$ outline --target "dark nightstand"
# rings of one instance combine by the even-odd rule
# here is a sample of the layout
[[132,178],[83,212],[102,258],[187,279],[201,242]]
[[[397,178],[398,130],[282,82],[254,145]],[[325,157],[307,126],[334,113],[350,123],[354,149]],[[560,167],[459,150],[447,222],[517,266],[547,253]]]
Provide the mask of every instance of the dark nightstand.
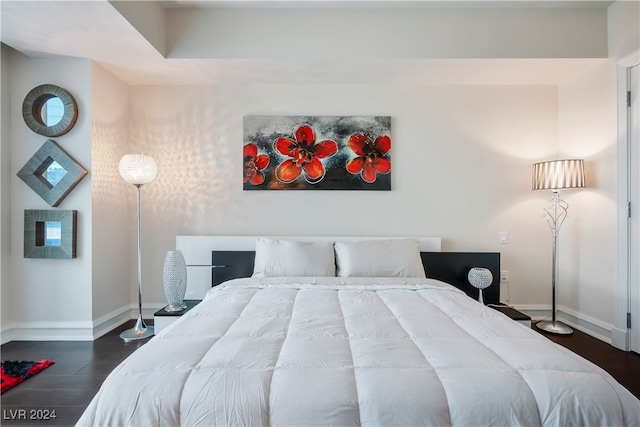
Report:
[[492,304],[490,307],[501,312],[506,315],[513,320],[517,321],[517,322],[521,323],[530,328],[531,326],[531,318],[525,314],[519,311],[512,307],[506,305]]
[[184,300],[184,302],[187,306],[184,310],[180,311],[166,311],[164,308],[154,313],[154,333],[157,334],[177,320],[184,314],[201,302],[201,300]]

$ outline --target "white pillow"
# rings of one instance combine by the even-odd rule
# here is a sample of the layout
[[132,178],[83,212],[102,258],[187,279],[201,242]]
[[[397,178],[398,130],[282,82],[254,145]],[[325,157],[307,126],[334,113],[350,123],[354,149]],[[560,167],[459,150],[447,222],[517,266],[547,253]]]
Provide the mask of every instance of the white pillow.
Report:
[[334,244],[336,255],[337,275],[341,277],[409,277],[422,278],[426,277],[420,254],[419,243],[418,239],[396,239],[392,240],[373,240],[353,242],[338,242]]
[[256,243],[256,250],[253,277],[311,276],[335,276],[335,256],[332,242],[308,242],[262,238],[258,237]]

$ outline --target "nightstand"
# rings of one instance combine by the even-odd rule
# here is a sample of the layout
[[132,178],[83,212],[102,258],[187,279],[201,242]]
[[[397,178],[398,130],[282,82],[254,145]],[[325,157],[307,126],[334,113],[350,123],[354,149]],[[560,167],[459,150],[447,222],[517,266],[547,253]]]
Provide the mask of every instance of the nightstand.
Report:
[[166,311],[164,308],[154,313],[154,333],[157,334],[179,319],[183,315],[197,305],[202,300],[184,300],[184,302],[187,306],[184,310],[180,311]]
[[501,312],[506,315],[510,318],[530,328],[531,328],[531,318],[525,314],[519,311],[512,307],[505,305],[497,305],[493,304],[495,305],[490,305],[490,307]]

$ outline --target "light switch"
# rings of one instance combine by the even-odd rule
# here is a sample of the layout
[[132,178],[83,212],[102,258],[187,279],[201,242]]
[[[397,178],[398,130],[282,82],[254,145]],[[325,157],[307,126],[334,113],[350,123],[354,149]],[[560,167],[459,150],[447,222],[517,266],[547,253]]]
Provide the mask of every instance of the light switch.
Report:
[[508,242],[508,233],[505,231],[501,231],[499,234],[499,243],[502,244],[507,244]]

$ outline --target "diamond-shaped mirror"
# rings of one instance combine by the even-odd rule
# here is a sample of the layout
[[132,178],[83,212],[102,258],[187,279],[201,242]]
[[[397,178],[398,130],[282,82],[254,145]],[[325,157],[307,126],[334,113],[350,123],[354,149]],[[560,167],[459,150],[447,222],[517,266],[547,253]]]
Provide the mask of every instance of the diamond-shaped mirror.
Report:
[[[43,183],[50,188],[55,187],[63,178],[68,172],[57,162],[50,157],[44,162],[36,173],[44,180]],[[40,169],[44,169],[41,173],[37,173],[41,170]]]
[[17,174],[28,186],[45,200],[51,207],[56,207],[88,172],[72,158],[59,146],[52,140],[47,140],[43,145],[29,160]]

